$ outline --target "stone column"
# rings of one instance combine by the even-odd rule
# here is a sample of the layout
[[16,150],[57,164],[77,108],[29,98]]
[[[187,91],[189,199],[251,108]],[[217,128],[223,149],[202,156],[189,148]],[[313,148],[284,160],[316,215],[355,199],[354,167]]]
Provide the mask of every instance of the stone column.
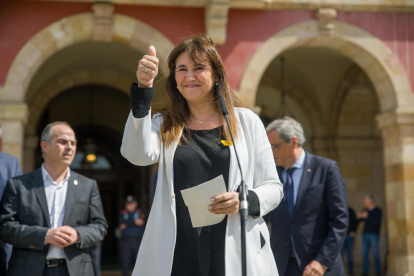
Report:
[[23,158],[24,125],[27,121],[28,113],[28,109],[27,104],[12,103],[8,104],[0,104],[0,118],[2,129],[2,151],[3,151],[16,157],[19,159],[20,164],[22,164]]
[[38,135],[30,134],[26,134],[25,136],[24,149],[23,158],[24,160],[22,170],[25,174],[26,173],[36,170],[35,163],[36,150],[38,150],[40,137]]
[[405,112],[393,111],[378,115],[377,120],[383,136],[384,152],[385,184],[387,211],[388,242],[389,246],[388,267],[387,276],[414,276],[414,112]]

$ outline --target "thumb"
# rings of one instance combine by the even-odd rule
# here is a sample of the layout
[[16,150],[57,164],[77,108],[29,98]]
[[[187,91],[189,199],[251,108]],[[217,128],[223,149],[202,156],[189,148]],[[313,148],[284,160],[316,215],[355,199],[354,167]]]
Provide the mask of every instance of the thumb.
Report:
[[156,50],[154,46],[150,46],[149,48],[149,52],[150,56],[156,57]]

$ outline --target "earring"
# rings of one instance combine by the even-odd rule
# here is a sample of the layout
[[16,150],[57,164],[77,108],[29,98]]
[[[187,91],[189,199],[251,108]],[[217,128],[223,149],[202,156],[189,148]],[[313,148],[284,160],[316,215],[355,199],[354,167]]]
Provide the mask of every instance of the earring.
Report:
[[215,86],[218,86],[218,82],[215,82]]
[[178,85],[176,87],[178,90]]

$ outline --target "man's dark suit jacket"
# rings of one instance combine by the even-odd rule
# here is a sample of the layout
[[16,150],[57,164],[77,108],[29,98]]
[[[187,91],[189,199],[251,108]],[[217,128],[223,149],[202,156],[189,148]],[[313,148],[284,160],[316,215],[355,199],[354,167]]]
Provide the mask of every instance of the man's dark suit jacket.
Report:
[[5,187],[6,182],[7,184],[8,179],[12,177],[21,175],[22,174],[18,160],[16,157],[10,155],[3,152],[0,152],[0,176],[2,177],[3,181],[0,185],[0,200],[1,200]]
[[[7,275],[14,276],[30,275],[35,276],[43,276],[49,245],[45,245],[45,236],[50,226],[49,214],[42,173],[40,168],[33,172],[10,179],[7,184],[3,198],[0,215],[1,239],[14,246],[8,269]],[[75,172],[71,171],[68,184],[63,225],[72,226],[79,234],[80,242],[64,248],[67,259],[67,265],[69,274],[74,276],[93,275],[92,261],[87,248],[103,240],[107,230],[107,223],[103,213],[103,209],[97,184],[95,180],[89,179]]]
[[[0,202],[4,192],[5,186],[9,178],[21,175],[22,174],[19,163],[17,158],[3,152],[0,152]],[[7,267],[7,257],[10,256],[12,250],[12,246],[7,244],[0,240],[0,275],[5,275]]]
[[[346,188],[336,162],[322,157],[312,155],[306,152],[306,156],[303,174],[291,220],[288,212],[285,197],[280,204],[271,214],[272,229],[271,238],[271,245],[280,276],[284,276],[290,256],[295,255],[299,266],[302,271],[312,260],[316,260],[328,268],[325,276],[345,276],[342,260],[340,256],[340,250],[347,232],[348,220],[348,209]],[[277,167],[280,177],[284,168]]]

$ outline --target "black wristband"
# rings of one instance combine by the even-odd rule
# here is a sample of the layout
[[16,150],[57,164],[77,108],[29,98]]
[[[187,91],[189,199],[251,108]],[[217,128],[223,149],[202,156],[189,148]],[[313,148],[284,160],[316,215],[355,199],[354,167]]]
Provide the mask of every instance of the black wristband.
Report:
[[[252,190],[248,190],[247,200],[248,202],[248,209],[249,213],[247,213],[251,216],[260,216],[260,202],[258,197],[256,193]],[[240,185],[237,189],[237,192],[240,193]]]
[[248,192],[248,196],[247,201],[248,199],[248,203],[249,209],[248,207],[249,215],[252,216],[260,216],[260,203],[259,199],[257,195],[254,191],[250,190]]
[[153,98],[154,91],[153,87],[148,88],[144,88],[138,87],[138,83],[132,83],[130,90],[130,94],[131,108],[134,118],[142,118],[148,115],[151,107],[152,98]]

